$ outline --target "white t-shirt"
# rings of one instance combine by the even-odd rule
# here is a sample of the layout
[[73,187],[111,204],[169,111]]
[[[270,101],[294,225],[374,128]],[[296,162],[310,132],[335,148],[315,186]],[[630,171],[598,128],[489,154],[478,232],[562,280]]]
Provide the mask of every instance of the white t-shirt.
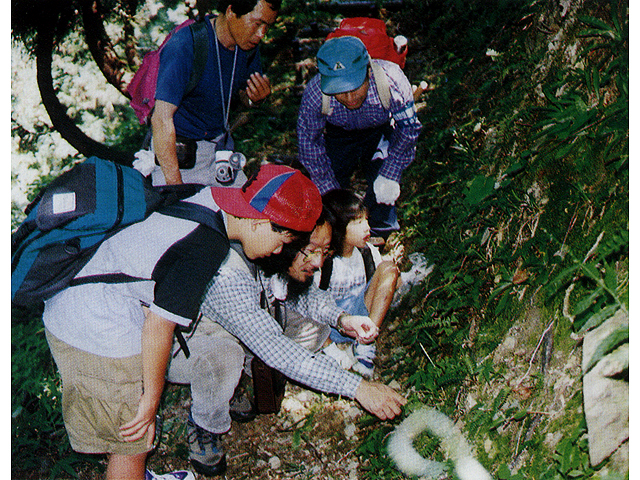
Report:
[[[328,289],[336,301],[337,305],[344,309],[348,313],[356,315],[367,315],[368,313],[357,310],[353,310],[355,303],[358,299],[363,297],[368,285],[366,277],[365,264],[362,254],[358,248],[355,248],[351,256],[347,257],[337,256],[332,259],[333,263],[331,276]],[[376,267],[381,263],[382,259],[378,250],[374,245],[367,243],[367,246],[371,251],[374,263]],[[319,284],[321,276],[321,272],[317,272],[315,276],[314,281]]]
[[[95,254],[76,277],[113,273],[120,273],[149,280],[120,283],[105,283],[83,284],[66,288],[45,302],[43,320],[46,327],[57,338],[79,349],[98,355],[114,358],[120,358],[141,353],[141,337],[144,320],[143,305],[163,318],[184,326],[196,318],[202,297],[207,284],[226,256],[228,249],[228,240],[226,236],[194,221],[172,217],[156,212],[143,221],[127,227],[101,244]],[[209,188],[205,188],[187,201],[205,206],[216,212],[220,210],[214,201]]]

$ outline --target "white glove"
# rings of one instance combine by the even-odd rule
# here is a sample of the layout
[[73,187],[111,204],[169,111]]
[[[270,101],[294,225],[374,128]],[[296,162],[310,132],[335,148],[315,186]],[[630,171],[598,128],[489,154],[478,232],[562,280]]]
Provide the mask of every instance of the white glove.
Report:
[[133,168],[139,171],[143,176],[147,176],[154,170],[156,166],[155,161],[155,156],[154,152],[147,150],[140,150],[134,154],[135,159],[133,162]]
[[400,186],[398,182],[389,179],[380,175],[374,180],[373,188],[377,203],[393,205],[398,198],[400,193]]

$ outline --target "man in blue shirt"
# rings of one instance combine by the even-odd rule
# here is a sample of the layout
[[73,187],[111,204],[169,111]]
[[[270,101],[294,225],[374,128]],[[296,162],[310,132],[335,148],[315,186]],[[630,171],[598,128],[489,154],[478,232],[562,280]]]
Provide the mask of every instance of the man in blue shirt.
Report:
[[319,50],[317,56],[319,73],[308,84],[304,92],[298,117],[297,132],[299,144],[299,159],[308,171],[322,194],[337,188],[349,188],[351,177],[356,167],[360,166],[368,184],[364,200],[369,212],[372,234],[386,238],[393,231],[399,228],[394,204],[400,193],[399,182],[403,171],[414,159],[417,139],[421,126],[416,113],[411,85],[399,66],[392,62],[370,58],[363,42],[356,37],[346,36],[328,40]]
[[153,173],[153,184],[175,184],[190,182],[211,185],[215,183],[213,164],[217,144],[219,150],[232,150],[234,145],[227,142],[225,135],[229,129],[229,111],[233,98],[239,94],[246,106],[263,101],[271,92],[271,86],[268,78],[262,74],[258,46],[270,26],[275,22],[281,0],[220,0],[218,6],[219,16],[206,16],[205,21],[209,40],[206,64],[200,81],[191,92],[186,92],[194,60],[194,40],[189,27],[178,30],[167,43],[162,51],[156,91],[155,106],[151,119],[154,152],[159,166]]

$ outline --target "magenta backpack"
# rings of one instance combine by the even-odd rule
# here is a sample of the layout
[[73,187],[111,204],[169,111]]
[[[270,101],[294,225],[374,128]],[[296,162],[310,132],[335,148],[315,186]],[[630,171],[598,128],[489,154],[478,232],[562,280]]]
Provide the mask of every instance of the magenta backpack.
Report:
[[205,22],[189,19],[174,28],[167,36],[159,48],[146,54],[141,65],[127,87],[126,91],[130,97],[130,104],[139,120],[141,125],[147,124],[155,103],[155,96],[161,53],[168,40],[172,37],[175,32],[189,25],[194,41],[194,64],[185,93],[186,95],[193,90],[200,80],[206,63],[208,44],[208,35]]

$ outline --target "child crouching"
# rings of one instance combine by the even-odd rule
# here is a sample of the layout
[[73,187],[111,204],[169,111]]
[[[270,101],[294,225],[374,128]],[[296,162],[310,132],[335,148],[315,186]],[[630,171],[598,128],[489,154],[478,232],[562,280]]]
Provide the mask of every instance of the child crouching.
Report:
[[[333,259],[325,264],[320,275],[316,277],[320,288],[328,290],[334,297],[338,306],[350,314],[369,316],[376,326],[380,328],[388,311],[398,284],[399,271],[394,261],[383,260],[377,248],[369,242],[371,235],[367,215],[367,210],[360,198],[349,190],[337,189],[323,195],[323,203],[333,216],[331,248],[335,253]],[[372,377],[374,369],[375,344],[356,343],[352,346],[354,355],[357,361],[351,369],[367,377]],[[332,338],[336,343],[353,341],[347,337],[343,337],[336,331],[332,331]]]

